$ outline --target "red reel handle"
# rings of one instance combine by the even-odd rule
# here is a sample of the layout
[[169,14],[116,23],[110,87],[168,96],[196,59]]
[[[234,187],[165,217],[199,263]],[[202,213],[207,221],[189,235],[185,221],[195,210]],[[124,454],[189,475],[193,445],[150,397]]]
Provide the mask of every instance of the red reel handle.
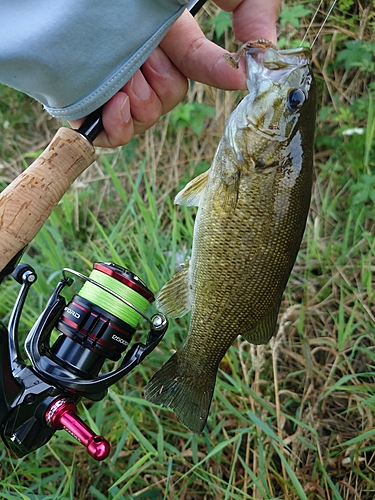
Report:
[[107,458],[110,452],[110,443],[103,437],[95,434],[77,415],[77,407],[73,402],[66,398],[61,398],[54,401],[47,410],[45,416],[46,421],[49,426],[56,430],[64,429],[82,444],[86,447],[88,452],[94,459],[99,461]]

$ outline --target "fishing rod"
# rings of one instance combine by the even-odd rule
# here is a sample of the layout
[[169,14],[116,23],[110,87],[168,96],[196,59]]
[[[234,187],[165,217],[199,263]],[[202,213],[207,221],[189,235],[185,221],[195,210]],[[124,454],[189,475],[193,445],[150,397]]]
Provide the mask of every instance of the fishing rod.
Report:
[[[88,116],[79,130],[60,128],[50,144],[40,157],[7,187],[0,195],[0,283],[8,275],[21,285],[7,328],[0,320],[0,436],[6,446],[20,458],[46,444],[57,430],[64,429],[86,447],[88,453],[96,460],[103,460],[109,455],[110,445],[105,438],[94,433],[77,415],[77,404],[83,397],[96,402],[104,398],[109,387],[133,370],[155,349],[168,328],[167,318],[158,313],[149,318],[147,310],[155,298],[147,286],[136,274],[111,262],[96,262],[89,277],[66,267],[43,311],[29,332],[24,345],[27,361],[22,358],[18,338],[18,326],[29,290],[37,280],[36,272],[30,265],[18,263],[26,246],[33,239],[62,197],[74,181],[96,158],[93,142],[103,128],[101,108]],[[149,330],[145,342],[130,343],[140,320],[147,321]],[[86,283],[68,302],[60,293],[70,287],[74,281],[71,273]],[[106,360],[120,363],[118,368],[105,373],[100,373]],[[206,1],[194,0],[187,7],[194,15]]]

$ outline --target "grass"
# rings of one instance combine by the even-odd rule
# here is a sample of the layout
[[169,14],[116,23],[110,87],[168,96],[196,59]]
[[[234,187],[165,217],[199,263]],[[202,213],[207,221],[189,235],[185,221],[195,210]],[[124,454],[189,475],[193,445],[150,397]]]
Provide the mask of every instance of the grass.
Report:
[[[316,176],[312,204],[303,243],[280,309],[278,330],[269,345],[254,347],[238,338],[222,361],[207,427],[200,437],[191,434],[178,422],[172,412],[155,407],[143,399],[143,387],[158,368],[183,341],[188,325],[186,318],[172,321],[164,340],[141,367],[110,388],[105,400],[95,403],[85,400],[80,404],[81,417],[111,441],[112,453],[104,463],[96,463],[69,435],[59,432],[46,446],[19,460],[0,444],[0,499],[101,499],[210,500],[281,499],[358,500],[375,498],[375,316],[374,299],[375,249],[374,190],[375,186],[374,121],[374,88],[370,68],[357,66],[351,43],[361,32],[361,41],[374,44],[374,20],[372,4],[346,0],[338,3],[314,47],[314,62],[320,90],[320,105],[316,138]],[[64,266],[88,273],[94,261],[112,260],[137,272],[155,292],[171,277],[177,264],[188,257],[195,215],[189,208],[173,207],[173,196],[187,181],[207,168],[222,132],[224,121],[239,96],[192,83],[184,107],[163,118],[156,127],[120,150],[100,152],[99,161],[76,181],[29,248],[24,260],[34,265],[39,276],[24,310],[20,333],[24,337],[43,308]],[[57,124],[42,113],[36,104],[17,93],[1,87],[2,101],[1,116],[2,138],[0,142],[3,182],[9,182],[46,144]],[[281,42],[290,45],[302,37],[317,2],[304,2],[302,10],[289,1],[279,29]],[[232,48],[225,16],[220,18],[220,30],[215,23],[216,8],[210,4],[200,20],[210,37]],[[1,289],[0,310],[6,322],[19,286],[10,280]],[[324,17],[319,13],[307,37],[311,42]],[[201,102],[208,106],[202,129]],[[143,338],[146,332],[142,324],[137,336]],[[194,121],[195,133],[189,128],[189,120]],[[321,10],[326,12],[330,6],[324,2]]]

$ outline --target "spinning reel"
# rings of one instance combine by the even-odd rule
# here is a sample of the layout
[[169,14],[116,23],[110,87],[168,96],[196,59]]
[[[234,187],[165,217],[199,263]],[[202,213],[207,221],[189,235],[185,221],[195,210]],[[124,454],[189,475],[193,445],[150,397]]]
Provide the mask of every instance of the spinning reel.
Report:
[[[57,430],[65,429],[87,448],[88,453],[96,460],[103,460],[109,455],[110,445],[104,437],[96,435],[77,415],[77,403],[83,397],[96,401],[103,399],[109,387],[135,368],[159,343],[168,327],[167,319],[159,313],[150,318],[144,313],[154,298],[153,294],[135,274],[113,263],[96,263],[89,277],[67,268],[63,269],[63,276],[53,292],[45,308],[27,336],[24,347],[29,359],[28,364],[21,358],[18,340],[18,325],[28,291],[37,278],[35,271],[27,264],[19,264],[12,274],[13,278],[22,285],[9,321],[8,330],[0,321],[0,435],[4,442],[17,456],[21,457],[46,444]],[[105,360],[118,361],[127,349],[141,317],[149,323],[150,329],[145,343],[135,343],[125,354],[118,368],[108,373],[100,373]],[[83,287],[68,303],[60,294],[62,290],[72,284],[74,280],[67,274],[73,274],[85,280]],[[57,335],[56,341],[50,340]]]

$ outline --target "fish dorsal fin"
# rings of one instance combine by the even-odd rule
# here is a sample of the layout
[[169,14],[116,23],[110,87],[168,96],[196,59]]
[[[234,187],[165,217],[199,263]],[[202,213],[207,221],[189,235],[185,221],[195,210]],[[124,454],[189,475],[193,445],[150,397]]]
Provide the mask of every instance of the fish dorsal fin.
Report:
[[245,333],[241,333],[241,336],[250,343],[258,345],[259,344],[266,344],[270,339],[273,335],[275,331],[278,314],[280,304],[279,300],[258,322],[251,330]]
[[173,276],[172,279],[165,284],[160,291],[156,299],[156,307],[159,311],[168,316],[174,318],[182,317],[191,310],[191,306],[190,289],[188,284],[189,274],[189,262],[187,262],[182,269]]
[[199,206],[200,200],[205,189],[207,184],[208,178],[208,170],[195,178],[188,183],[176,196],[174,202],[176,204],[188,206]]

